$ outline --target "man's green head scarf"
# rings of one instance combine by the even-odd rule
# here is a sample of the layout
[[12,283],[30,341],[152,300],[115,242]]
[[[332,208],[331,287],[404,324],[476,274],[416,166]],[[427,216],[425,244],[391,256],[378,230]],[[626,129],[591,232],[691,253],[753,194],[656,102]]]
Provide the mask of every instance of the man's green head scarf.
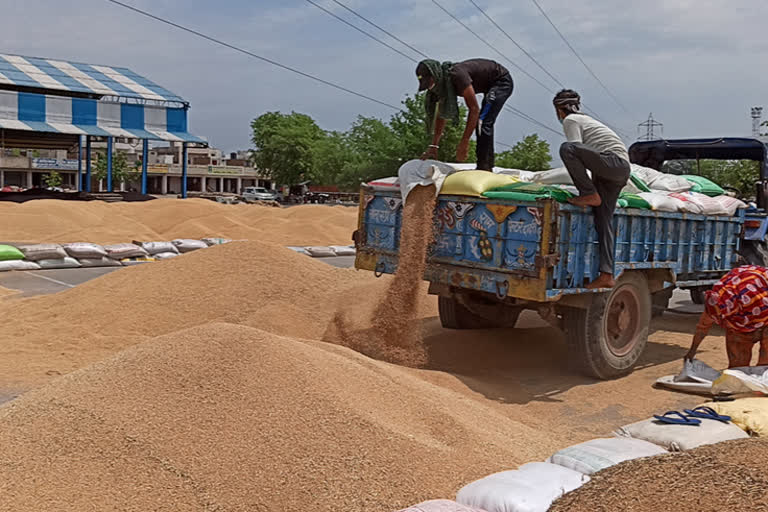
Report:
[[417,76],[421,79],[426,73],[434,79],[434,86],[425,93],[426,124],[428,133],[433,133],[436,115],[443,119],[450,120],[455,123],[459,123],[459,112],[457,96],[449,75],[453,63],[447,61],[442,63],[431,59],[424,59],[417,65]]

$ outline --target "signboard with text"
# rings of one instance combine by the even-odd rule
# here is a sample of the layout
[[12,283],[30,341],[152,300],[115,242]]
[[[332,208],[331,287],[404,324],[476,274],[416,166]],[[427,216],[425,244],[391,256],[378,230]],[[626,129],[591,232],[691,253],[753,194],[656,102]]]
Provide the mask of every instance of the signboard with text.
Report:
[[147,168],[147,172],[155,174],[159,173],[166,174],[169,172],[169,166],[167,165],[148,165]]
[[224,167],[210,166],[209,165],[208,170],[208,174],[223,175],[239,175],[242,171],[241,169]]
[[31,164],[32,168],[39,169],[66,170],[78,170],[78,160],[74,159],[66,159],[60,160],[53,158],[33,158]]

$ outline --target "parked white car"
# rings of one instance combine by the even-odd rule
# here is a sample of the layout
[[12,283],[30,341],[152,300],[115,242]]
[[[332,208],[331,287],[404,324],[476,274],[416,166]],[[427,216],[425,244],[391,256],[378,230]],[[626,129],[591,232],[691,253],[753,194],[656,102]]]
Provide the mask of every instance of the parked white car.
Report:
[[246,187],[243,191],[242,195],[244,200],[259,201],[273,201],[277,200],[277,196],[274,192],[263,187]]

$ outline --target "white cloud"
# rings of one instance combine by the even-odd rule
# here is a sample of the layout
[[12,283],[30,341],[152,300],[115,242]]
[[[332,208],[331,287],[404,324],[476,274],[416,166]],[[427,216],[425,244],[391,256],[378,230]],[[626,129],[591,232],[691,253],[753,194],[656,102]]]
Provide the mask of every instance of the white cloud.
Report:
[[[578,89],[589,106],[633,135],[650,110],[664,123],[666,136],[748,135],[750,128],[749,107],[762,104],[768,79],[760,68],[768,56],[768,42],[762,36],[762,22],[768,13],[768,4],[760,0],[740,0],[737,4],[713,0],[579,1],[539,0],[549,15],[632,114],[623,112],[580,65],[530,1],[476,0],[499,24],[567,86]],[[358,114],[388,117],[390,110],[281,70],[100,0],[81,0],[76,6],[42,0],[27,0],[6,5],[0,23],[7,52],[130,67],[191,101],[190,127],[226,150],[249,145],[249,120],[267,110],[297,110],[313,115],[325,129],[346,129]],[[216,3],[198,0],[125,0],[143,8],[310,73],[393,104],[416,89],[413,64],[300,0],[292,2],[230,0]],[[452,61],[482,56],[508,64],[427,0],[341,0],[429,55]],[[554,89],[559,88],[466,0],[438,0],[510,58]],[[550,94],[510,66],[517,87],[509,103],[556,128]],[[498,140],[511,143],[536,130],[556,145],[562,140],[505,112],[500,118]],[[385,36],[327,0],[321,2],[334,12],[389,42]]]

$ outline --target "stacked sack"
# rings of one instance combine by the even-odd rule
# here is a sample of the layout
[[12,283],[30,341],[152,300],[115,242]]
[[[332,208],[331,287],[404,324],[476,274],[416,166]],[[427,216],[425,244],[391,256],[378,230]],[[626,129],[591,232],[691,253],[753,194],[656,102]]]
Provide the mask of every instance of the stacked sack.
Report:
[[[722,188],[707,178],[691,175],[672,175],[631,163],[631,175],[618,200],[618,206],[624,208],[636,208],[656,211],[679,212],[708,215],[733,216],[739,208],[748,208],[745,203],[733,197],[728,196]],[[579,193],[565,167],[538,172],[515,169],[495,168],[492,173],[473,170],[474,164],[446,164],[456,171],[445,178],[440,193],[444,195],[458,195],[517,201],[535,201],[543,199],[551,199],[564,203]],[[375,191],[400,191],[400,183],[397,176],[370,181],[366,186]]]
[[215,245],[232,242],[228,239],[218,238],[211,238],[202,240],[179,239],[168,242],[139,242],[102,245],[86,242],[67,243],[62,245],[50,243],[36,244],[0,245],[0,271],[106,267],[129,266],[171,258],[183,253]]
[[426,502],[399,512],[546,512],[555,500],[588,482],[591,475],[625,461],[656,456],[749,437],[768,437],[768,396],[709,403],[701,407],[710,407],[719,417],[714,419],[698,416],[695,423],[685,424],[668,423],[652,418],[623,426],[614,432],[614,437],[594,439],[560,450],[543,462],[534,462],[522,465],[518,469],[496,473],[466,485],[457,492],[456,501],[440,500]]

